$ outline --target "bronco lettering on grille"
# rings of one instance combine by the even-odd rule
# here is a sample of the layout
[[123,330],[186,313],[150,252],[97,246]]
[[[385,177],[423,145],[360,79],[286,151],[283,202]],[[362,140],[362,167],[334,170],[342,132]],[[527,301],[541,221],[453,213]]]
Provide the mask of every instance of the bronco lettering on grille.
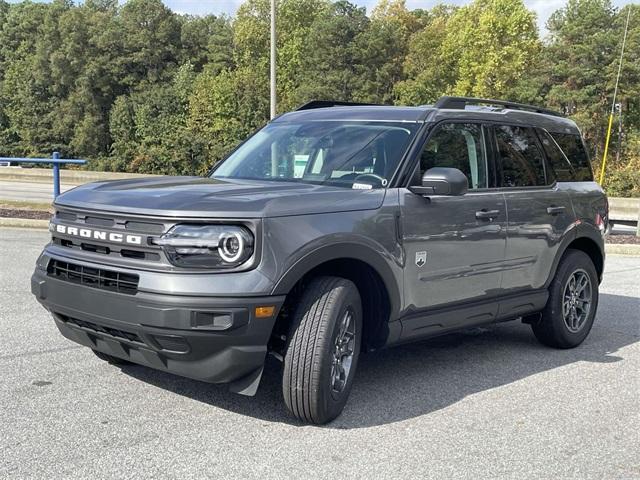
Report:
[[51,223],[50,230],[59,233],[91,239],[107,241],[118,243],[123,243],[141,245],[142,243],[142,236],[112,232],[102,231],[84,228],[68,226],[59,224],[55,225]]

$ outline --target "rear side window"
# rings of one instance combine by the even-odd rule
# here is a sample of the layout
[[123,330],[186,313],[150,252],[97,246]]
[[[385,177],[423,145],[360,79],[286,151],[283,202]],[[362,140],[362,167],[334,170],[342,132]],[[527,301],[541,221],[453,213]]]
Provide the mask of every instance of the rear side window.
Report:
[[546,184],[544,165],[544,157],[532,129],[512,126],[499,126],[495,128],[495,133],[501,170],[501,187],[522,187],[541,186]]
[[536,129],[548,160],[549,169],[547,172],[548,179],[563,182],[567,182],[574,181],[576,177],[576,173],[574,168],[569,161],[550,134],[546,131],[541,129]]
[[587,153],[585,149],[580,135],[575,134],[551,133],[552,136],[564,153],[574,170],[572,181],[592,181],[593,177]]

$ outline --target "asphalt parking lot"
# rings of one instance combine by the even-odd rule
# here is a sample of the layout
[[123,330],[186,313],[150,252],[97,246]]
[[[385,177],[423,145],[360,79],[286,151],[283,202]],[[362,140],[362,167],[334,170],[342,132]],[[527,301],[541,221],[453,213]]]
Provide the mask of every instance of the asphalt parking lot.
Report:
[[50,318],[29,293],[29,279],[36,257],[48,238],[45,231],[0,229],[0,339],[0,478],[420,478],[607,479],[640,478],[640,257],[609,256],[595,328],[580,349],[554,351],[537,344],[527,325],[512,322],[363,356],[352,395],[343,416],[324,428],[305,426],[292,422],[281,401],[278,362],[271,360],[257,396],[252,399],[231,394],[223,387],[200,383],[136,366],[118,368],[99,361],[91,352],[62,338]]

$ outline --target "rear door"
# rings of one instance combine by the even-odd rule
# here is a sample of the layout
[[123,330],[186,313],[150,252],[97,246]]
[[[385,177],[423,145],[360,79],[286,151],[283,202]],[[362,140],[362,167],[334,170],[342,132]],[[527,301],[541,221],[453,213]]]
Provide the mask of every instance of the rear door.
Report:
[[498,125],[493,127],[493,138],[497,159],[499,184],[506,200],[508,221],[507,228],[506,262],[502,280],[502,288],[505,293],[542,288],[547,280],[561,241],[574,222],[574,216],[569,194],[556,181],[547,164],[543,144],[533,128],[509,125]]
[[552,171],[558,183],[559,187],[569,192],[576,217],[576,221],[580,221],[582,225],[586,224],[603,232],[608,227],[608,204],[603,189],[594,181],[589,159],[585,146],[579,132],[567,133],[550,132],[539,129],[538,133],[545,147]]

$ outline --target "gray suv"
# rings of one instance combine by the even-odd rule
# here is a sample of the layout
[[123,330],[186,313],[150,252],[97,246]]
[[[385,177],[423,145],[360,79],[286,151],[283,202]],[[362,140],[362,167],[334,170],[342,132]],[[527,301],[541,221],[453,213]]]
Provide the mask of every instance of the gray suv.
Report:
[[301,421],[321,424],[338,417],[348,399],[361,353],[479,325],[518,319],[530,325],[539,342],[558,349],[578,346],[588,334],[595,318],[604,263],[603,235],[607,228],[608,202],[600,186],[594,182],[582,138],[574,122],[546,109],[496,100],[443,97],[434,106],[396,107],[314,101],[275,119],[235,149],[208,177],[165,177],[94,183],[75,188],[57,198],[50,227],[52,238],[37,261],[31,291],[50,313],[63,336],[92,349],[99,358],[115,363],[131,362],[211,383],[228,383],[232,392],[255,395],[268,353],[282,361],[282,393],[289,411]]

